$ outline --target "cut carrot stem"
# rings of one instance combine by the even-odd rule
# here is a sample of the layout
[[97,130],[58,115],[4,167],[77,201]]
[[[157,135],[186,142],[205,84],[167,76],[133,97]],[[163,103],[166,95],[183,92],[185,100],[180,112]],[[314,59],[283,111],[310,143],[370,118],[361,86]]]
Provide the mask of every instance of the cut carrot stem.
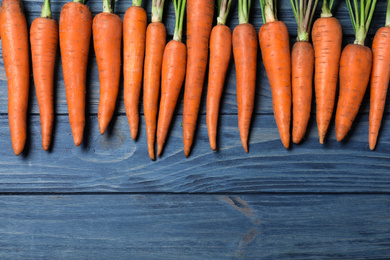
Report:
[[143,66],[145,50],[146,33],[147,23],[147,16],[145,10],[141,7],[142,1],[140,0],[133,0],[133,6],[129,7],[126,12],[123,21],[123,44],[124,48],[123,53],[124,57],[123,59],[124,81],[124,100],[126,113],[130,129],[132,139],[136,138],[138,134],[139,118],[139,100],[142,82]]
[[188,0],[187,9],[187,64],[184,95],[183,120],[183,136],[184,152],[186,157],[189,157],[194,137],[203,87],[206,68],[208,59],[209,39],[211,31],[214,11],[214,0]]
[[92,15],[88,7],[79,2],[67,2],[62,8],[59,23],[59,38],[62,63],[64,80],[67,100],[69,115],[69,119],[72,130],[73,137],[75,145],[78,146],[82,143],[85,124],[85,109],[86,77],[92,26]]
[[153,160],[155,160],[154,145],[157,126],[158,103],[159,99],[161,75],[163,55],[166,43],[166,30],[164,25],[162,22],[162,15],[164,4],[164,0],[153,0],[152,5],[152,23],[149,24],[147,28],[144,73],[143,98],[144,112],[147,137],[149,157]]
[[174,40],[171,40],[166,46],[164,50],[162,65],[161,88],[161,96],[159,113],[158,117],[157,134],[157,156],[161,155],[175,109],[177,102],[184,80],[186,69],[186,46],[181,41],[182,27],[185,8],[186,0],[173,0],[175,8],[176,22],[174,36]]
[[27,110],[29,90],[29,59],[28,32],[26,20],[23,10],[23,5],[21,0],[3,0],[1,4],[0,27],[4,66],[8,85],[8,117],[10,129],[12,146],[15,155],[19,155],[23,151],[26,140],[26,126]]
[[212,30],[210,38],[210,60],[209,67],[208,86],[207,97],[206,120],[211,150],[216,150],[217,146],[216,141],[218,120],[219,108],[227,71],[230,61],[232,45],[232,34],[229,28],[225,25],[226,19],[232,0],[220,0],[219,15],[217,19],[217,25]]
[[379,29],[376,33],[372,44],[373,60],[373,65],[371,75],[370,88],[370,101],[369,124],[369,146],[371,150],[375,149],[385,106],[386,99],[390,77],[390,0],[388,0],[387,3],[386,26]]
[[96,15],[93,21],[93,41],[99,73],[100,92],[100,96],[98,112],[99,130],[101,134],[104,134],[109,124],[114,113],[119,86],[121,67],[121,55],[122,33],[122,22],[119,16],[113,13],[113,9],[109,0],[103,0],[103,12]]
[[58,44],[58,27],[57,23],[52,17],[50,6],[50,0],[45,0],[42,9],[41,17],[35,18],[31,25],[30,32],[31,51],[32,57],[34,84],[35,86],[40,114],[42,141],[42,146],[44,150],[48,150],[50,146],[51,140],[54,116],[53,99],[54,69]]

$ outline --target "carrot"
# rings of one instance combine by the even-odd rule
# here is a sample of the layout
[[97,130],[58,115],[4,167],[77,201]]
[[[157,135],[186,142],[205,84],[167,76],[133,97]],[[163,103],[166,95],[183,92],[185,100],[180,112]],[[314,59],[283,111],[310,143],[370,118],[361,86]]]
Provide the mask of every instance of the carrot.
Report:
[[201,98],[208,57],[208,47],[210,34],[211,32],[214,9],[214,0],[189,0],[187,7],[187,61],[186,76],[184,96],[183,119],[183,134],[184,152],[186,157],[189,157],[190,152],[194,137]]
[[240,134],[241,142],[246,153],[248,153],[248,138],[250,125],[254,106],[254,102],[256,83],[257,48],[257,34],[254,26],[248,23],[251,1],[239,1],[239,25],[234,28],[233,35],[233,53],[235,62],[237,79],[237,93],[238,115],[238,123]]
[[162,17],[164,5],[164,0],[153,0],[152,5],[152,22],[147,26],[144,74],[143,96],[144,112],[148,145],[148,152],[151,159],[155,161],[154,146],[157,124],[157,115],[160,86],[162,63],[164,50],[166,43],[166,30],[164,25],[162,22]]
[[26,125],[27,109],[29,90],[29,62],[28,35],[26,19],[23,12],[23,3],[19,0],[3,0],[1,4],[0,26],[4,65],[8,84],[8,114],[11,137],[12,147],[15,155],[19,155],[23,151],[26,140]]
[[40,114],[42,138],[42,146],[44,150],[48,150],[51,140],[54,116],[53,99],[54,70],[58,41],[58,26],[56,21],[52,17],[50,5],[50,0],[45,0],[42,9],[41,16],[34,19],[30,29],[30,36],[33,70],[34,83],[36,90]]
[[92,16],[88,7],[81,2],[83,0],[74,0],[74,2],[68,2],[63,6],[60,14],[59,27],[59,36],[64,80],[69,114],[69,119],[72,130],[73,137],[75,145],[78,146],[82,143],[85,123],[85,103],[86,81],[86,76],[92,25]]
[[232,45],[232,35],[230,29],[225,24],[226,20],[231,4],[232,0],[221,0],[219,3],[219,15],[217,19],[217,25],[212,29],[210,37],[210,54],[209,69],[208,86],[207,97],[206,120],[211,150],[216,150],[216,140],[218,119],[219,107],[224,85],[226,73],[229,65]]
[[174,35],[173,39],[166,46],[164,51],[162,65],[161,88],[161,96],[157,130],[157,156],[160,156],[166,139],[179,94],[184,81],[186,64],[186,46],[181,42],[183,22],[186,0],[173,0],[175,9],[176,18]]
[[141,6],[143,0],[133,0],[132,6],[127,9],[123,21],[123,44],[124,48],[123,52],[124,58],[123,62],[124,76],[124,100],[126,113],[130,129],[132,139],[136,138],[138,133],[139,115],[139,100],[142,82],[142,77],[145,48],[146,31],[147,23],[147,16],[145,11]]
[[390,0],[387,0],[386,26],[379,29],[376,33],[372,44],[373,60],[373,65],[371,75],[370,103],[369,122],[369,146],[371,150],[375,149],[379,131],[383,115],[390,76]]
[[111,5],[110,0],[103,0],[103,12],[95,16],[93,20],[93,40],[97,63],[98,64],[100,88],[100,96],[98,112],[99,129],[101,134],[104,134],[113,115],[115,107],[119,86],[121,67],[122,22],[119,16],[113,13],[114,5],[114,0]]
[[356,17],[354,16],[352,6],[349,0],[347,0],[347,4],[356,37],[354,44],[347,45],[342,52],[340,62],[340,92],[337,106],[335,123],[336,125],[336,137],[338,141],[342,141],[350,129],[357,114],[369,81],[372,64],[372,53],[370,49],[364,45],[365,38],[372,18],[373,12],[375,8],[376,0],[371,3],[371,0],[360,0],[361,7],[359,8],[356,1],[354,6]]
[[312,33],[312,37],[315,59],[315,80],[316,112],[316,118],[319,137],[319,141],[322,145],[333,114],[333,111],[335,102],[340,60],[342,39],[342,29],[339,21],[333,17],[330,11],[333,5],[333,0],[330,1],[330,8],[329,8],[326,0],[324,0],[323,3],[321,18],[317,19],[313,25]]
[[273,2],[273,0],[261,0],[262,13],[264,25],[261,26],[259,36],[260,46],[263,60],[271,88],[274,114],[276,122],[282,142],[285,148],[289,148],[290,138],[291,104],[291,67],[290,56],[289,37],[286,25],[282,21],[277,21],[276,12],[276,7]]
[[300,0],[299,3],[292,0],[290,0],[292,7],[298,26],[298,33],[297,42],[294,44],[291,55],[292,69],[292,93],[293,115],[293,120],[292,141],[295,143],[299,143],[305,134],[310,116],[312,95],[312,87],[314,64],[314,52],[312,44],[309,41],[309,34],[315,10],[319,0],[311,1],[304,1]]

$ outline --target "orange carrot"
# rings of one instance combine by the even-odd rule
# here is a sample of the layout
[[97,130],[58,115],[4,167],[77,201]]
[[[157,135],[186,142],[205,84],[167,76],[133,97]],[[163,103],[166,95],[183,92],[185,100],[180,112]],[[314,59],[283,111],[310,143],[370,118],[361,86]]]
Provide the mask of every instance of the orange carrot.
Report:
[[236,67],[237,85],[238,122],[241,142],[246,153],[248,153],[248,138],[250,125],[254,106],[254,102],[256,83],[257,48],[258,43],[257,40],[257,34],[254,26],[248,23],[250,7],[249,3],[247,10],[242,2],[239,2],[239,25],[234,28],[233,35],[233,53]]
[[52,18],[50,6],[50,0],[45,0],[42,9],[41,17],[35,18],[30,29],[30,36],[33,70],[34,82],[39,106],[41,126],[42,138],[42,146],[44,150],[48,150],[51,142],[54,115],[53,102],[54,69],[58,42],[58,26],[56,21]]
[[230,29],[225,24],[226,20],[231,4],[231,0],[221,0],[219,10],[219,15],[217,19],[218,23],[211,31],[210,40],[210,58],[209,69],[208,86],[207,99],[206,120],[209,138],[210,146],[212,150],[216,150],[216,141],[219,107],[224,85],[226,73],[229,65],[232,45],[232,35]]
[[271,88],[274,114],[276,122],[282,142],[285,148],[289,148],[290,138],[291,104],[291,67],[290,56],[289,37],[286,25],[282,22],[277,20],[272,0],[263,0],[262,8],[264,25],[261,26],[259,36],[260,46],[263,60]]
[[146,38],[145,63],[144,68],[143,103],[148,145],[148,152],[151,159],[155,161],[154,146],[157,124],[157,120],[158,102],[160,87],[161,73],[164,50],[166,43],[166,30],[164,24],[161,22],[164,4],[164,0],[153,0],[152,9],[152,23],[148,25],[147,29]]
[[94,48],[99,72],[100,92],[100,96],[98,113],[99,129],[101,134],[104,134],[115,110],[115,106],[119,87],[121,64],[122,25],[122,22],[119,16],[113,13],[113,6],[111,5],[109,0],[103,0],[103,12],[95,16],[93,20],[93,36]]
[[186,62],[186,46],[181,42],[182,36],[182,27],[186,0],[173,0],[175,8],[176,19],[174,37],[166,46],[164,51],[162,65],[161,90],[161,97],[157,130],[157,156],[160,156],[166,139],[179,94],[184,81]]
[[132,6],[127,9],[123,21],[123,43],[124,49],[123,53],[124,57],[123,63],[124,75],[124,100],[126,113],[130,129],[132,139],[136,138],[138,133],[139,115],[139,100],[142,82],[143,66],[145,50],[145,45],[147,22],[147,16],[145,11],[141,6],[143,0],[133,0]]
[[186,76],[184,96],[183,119],[183,134],[184,152],[186,157],[189,156],[194,137],[194,133],[196,128],[198,114],[201,98],[208,57],[208,44],[212,26],[212,22],[214,10],[214,0],[189,0],[187,7],[187,61]]
[[24,149],[26,138],[26,125],[27,109],[29,90],[29,61],[28,38],[27,23],[23,11],[23,6],[21,0],[3,0],[1,4],[0,26],[4,65],[8,84],[8,114],[11,136],[12,147],[15,155],[19,155]]
[[323,142],[332,117],[335,101],[341,51],[342,37],[342,29],[339,21],[333,17],[327,4],[327,1],[323,1],[323,4],[321,18],[317,19],[313,25],[312,37],[315,59],[315,80],[316,112],[316,117],[319,137],[319,141],[322,145]]
[[369,146],[372,151],[375,148],[382,119],[385,105],[390,76],[390,1],[388,1],[386,19],[386,26],[379,29],[374,38],[372,46],[373,58],[373,65],[371,75],[370,107],[369,120]]
[[[340,62],[340,89],[339,98],[337,106],[335,123],[336,127],[336,137],[338,141],[342,141],[350,129],[360,107],[362,101],[369,81],[372,64],[372,53],[370,49],[364,45],[365,38],[369,27],[375,6],[376,0],[366,7],[365,1],[361,0],[361,6],[360,10],[355,4],[356,18],[352,19],[354,13],[349,0],[347,2],[347,3],[356,37],[354,44],[347,45],[342,52]],[[369,8],[370,9],[365,11],[365,8]],[[371,15],[365,15],[369,13]]]
[[316,2],[299,0],[299,6],[297,0],[295,3],[291,0],[292,7],[298,26],[298,33],[297,42],[294,44],[291,55],[292,69],[292,93],[293,115],[293,120],[292,141],[297,144],[301,141],[305,134],[310,116],[312,93],[312,87],[314,64],[314,53],[313,46],[308,42],[309,38],[309,34],[314,14],[318,1],[319,0],[314,1]]
[[85,123],[85,103],[86,81],[86,76],[92,25],[92,16],[89,8],[78,0],[74,2],[68,2],[63,6],[60,14],[59,27],[60,50],[62,59],[63,72],[69,115],[69,119],[72,130],[73,137],[75,145],[78,146],[82,143]]

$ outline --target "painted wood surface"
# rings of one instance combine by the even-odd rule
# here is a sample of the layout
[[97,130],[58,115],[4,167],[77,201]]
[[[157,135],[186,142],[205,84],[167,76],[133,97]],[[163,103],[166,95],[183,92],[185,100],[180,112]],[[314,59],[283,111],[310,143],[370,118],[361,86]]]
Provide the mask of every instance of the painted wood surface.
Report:
[[115,195],[96,195],[66,196],[0,196],[1,213],[0,218],[0,259],[112,259],[224,259],[390,259],[390,222],[388,208],[390,204],[390,198],[384,195],[366,196],[335,195],[331,196],[271,195],[249,195],[241,196],[219,195],[208,196],[202,195]]
[[[44,152],[41,147],[39,112],[31,75],[27,146],[23,154],[17,158],[12,152],[7,116],[7,85],[0,46],[0,155],[0,259],[110,259],[193,259],[357,259],[361,258],[390,259],[390,122],[390,101],[386,106],[384,120],[376,151],[370,151],[368,147],[368,91],[352,130],[346,141],[336,142],[333,123],[324,145],[319,145],[314,112],[310,121],[308,132],[303,143],[284,150],[280,141],[272,111],[271,93],[259,52],[255,110],[249,142],[249,155],[243,151],[238,134],[235,75],[233,60],[229,69],[221,109],[217,152],[212,152],[209,147],[205,118],[205,86],[196,138],[190,158],[184,158],[182,139],[182,97],[162,157],[153,162],[148,158],[144,120],[141,115],[140,135],[136,141],[131,140],[123,103],[123,91],[119,93],[116,113],[107,133],[101,137],[98,131],[97,113],[99,94],[98,72],[94,52],[90,49],[87,89],[87,123],[84,142],[80,148],[74,146],[69,124],[60,56],[56,70],[55,97],[55,120],[53,142],[50,152]],[[354,40],[345,1],[337,1],[334,14],[343,26],[344,46]],[[291,44],[296,40],[296,25],[288,0],[280,0],[279,5],[279,19],[285,22],[289,29]],[[369,47],[375,31],[385,23],[385,1],[378,1],[373,23],[366,39]],[[42,1],[23,0],[29,26],[40,13]],[[172,1],[167,1],[164,17],[169,40],[174,32],[174,13]],[[258,1],[252,1],[250,20],[258,31],[262,23]],[[227,25],[233,29],[238,23],[236,0],[234,1]],[[67,1],[52,0],[53,17],[58,21],[61,8]],[[131,1],[116,1],[116,10],[122,19]],[[94,15],[102,10],[101,0],[89,0],[87,4]],[[144,0],[144,4],[150,20],[151,0]]]
[[181,116],[176,117],[164,150],[162,156],[154,162],[148,158],[144,121],[142,116],[140,135],[137,141],[131,140],[126,116],[118,116],[106,135],[101,136],[98,131],[97,116],[89,117],[85,142],[79,147],[74,146],[67,115],[57,117],[52,149],[48,152],[43,151],[41,146],[39,122],[37,116],[31,116],[28,147],[21,156],[17,157],[13,154],[8,136],[7,117],[0,116],[0,140],[2,149],[0,151],[0,191],[9,192],[154,192],[212,193],[217,192],[242,193],[271,192],[324,192],[328,193],[351,192],[358,193],[371,192],[375,193],[390,192],[390,135],[386,134],[390,125],[385,123],[377,149],[371,152],[368,147],[368,115],[360,115],[352,134],[345,142],[336,142],[333,125],[329,137],[324,145],[319,145],[316,124],[312,121],[305,141],[300,145],[294,145],[288,150],[283,148],[276,129],[273,115],[260,115],[254,120],[249,142],[249,154],[245,154],[240,141],[236,115],[222,115],[218,142],[219,150],[214,153],[209,146],[206,127],[203,115],[196,137],[196,141],[191,155],[187,160],[183,152]]

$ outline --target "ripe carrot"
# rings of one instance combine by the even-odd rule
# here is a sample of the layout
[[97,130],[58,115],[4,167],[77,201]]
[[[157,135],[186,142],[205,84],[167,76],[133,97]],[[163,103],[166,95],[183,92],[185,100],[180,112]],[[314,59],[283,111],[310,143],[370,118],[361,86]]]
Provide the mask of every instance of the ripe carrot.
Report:
[[371,150],[375,149],[376,144],[384,110],[390,75],[390,0],[388,0],[387,3],[386,26],[379,29],[376,33],[372,44],[373,60],[373,65],[371,75],[370,107],[369,120],[369,146]]
[[319,141],[322,145],[323,142],[332,117],[335,102],[340,60],[342,39],[342,29],[340,23],[336,18],[332,17],[331,9],[334,1],[332,0],[329,8],[326,0],[324,0],[323,3],[321,18],[317,19],[313,25],[312,33],[312,37],[315,59],[315,80],[316,112],[317,125],[319,136]]
[[189,157],[190,152],[194,137],[194,133],[196,128],[198,114],[201,98],[204,80],[208,57],[208,47],[210,34],[211,32],[214,9],[214,0],[189,0],[187,7],[187,62],[185,86],[184,96],[183,119],[183,134],[184,152],[186,157]]
[[216,141],[219,107],[224,85],[226,73],[229,65],[232,45],[232,35],[230,29],[225,24],[232,0],[221,0],[219,8],[219,15],[217,19],[217,25],[212,29],[210,37],[210,60],[209,67],[208,88],[207,97],[206,120],[209,138],[210,146],[212,150],[216,150]]
[[30,36],[33,70],[33,74],[40,114],[42,138],[42,146],[44,150],[48,150],[51,142],[54,115],[53,102],[54,69],[58,42],[58,26],[56,21],[52,17],[50,5],[50,0],[45,0],[42,9],[41,16],[34,19],[30,29]]
[[293,120],[292,141],[297,144],[301,141],[305,134],[310,116],[312,95],[312,87],[314,64],[314,52],[312,44],[308,42],[309,38],[309,34],[315,10],[318,3],[318,0],[313,3],[312,1],[304,1],[300,0],[299,3],[291,1],[292,8],[298,25],[298,33],[297,42],[294,44],[291,55],[292,69],[292,92],[293,114]]
[[257,50],[257,34],[254,26],[248,23],[250,7],[250,0],[249,0],[247,4],[243,1],[239,3],[239,25],[234,28],[233,35],[233,53],[235,61],[237,81],[237,93],[238,115],[238,123],[240,134],[241,142],[246,153],[248,153],[248,138],[250,125],[254,106],[254,102],[256,83]]
[[158,105],[160,86],[162,63],[165,45],[166,45],[166,30],[164,25],[162,22],[162,17],[164,5],[164,0],[153,0],[152,7],[152,23],[149,24],[147,28],[144,73],[143,98],[144,112],[148,145],[148,152],[151,159],[155,161],[154,146],[157,124],[157,117]]
[[85,103],[86,81],[86,75],[92,26],[92,15],[88,7],[79,0],[74,0],[74,2],[68,2],[63,6],[60,14],[59,27],[60,48],[62,60],[63,72],[69,115],[69,119],[72,130],[73,137],[75,145],[78,146],[82,143],[85,123]]
[[29,62],[28,35],[26,19],[23,12],[23,3],[19,0],[3,0],[1,4],[0,26],[4,65],[8,84],[8,114],[11,137],[12,147],[15,155],[19,155],[24,149],[26,138],[26,125],[27,109],[29,90]]
[[290,56],[289,37],[286,25],[282,22],[277,20],[275,7],[273,4],[273,0],[261,0],[261,3],[264,25],[261,26],[259,34],[260,46],[263,60],[271,88],[273,104],[274,114],[276,122],[282,142],[285,148],[289,148],[290,138],[291,102],[291,67]]
[[186,0],[173,0],[175,8],[176,21],[175,25],[174,38],[166,45],[163,56],[162,66],[161,89],[161,97],[157,131],[157,156],[160,156],[162,151],[176,105],[179,94],[184,81],[186,64],[186,46],[181,42],[182,36],[182,29]]
[[142,77],[145,48],[146,31],[147,23],[147,16],[145,11],[141,6],[143,0],[133,0],[132,6],[127,9],[123,21],[123,44],[124,48],[123,52],[124,58],[123,62],[124,76],[124,100],[126,113],[130,129],[132,139],[136,138],[138,133],[139,115],[139,100],[142,82]]
[[95,16],[93,20],[93,40],[97,63],[98,64],[100,88],[100,96],[98,113],[99,129],[101,134],[104,134],[113,115],[114,111],[119,87],[121,63],[122,26],[122,22],[119,16],[113,13],[114,6],[110,4],[110,0],[103,0],[103,12]]
[[342,141],[350,129],[357,114],[365,93],[369,81],[372,64],[372,53],[370,49],[364,45],[365,38],[369,27],[376,2],[375,0],[371,3],[371,0],[367,4],[365,0],[361,0],[361,4],[360,11],[355,1],[356,18],[354,18],[352,7],[349,0],[347,2],[347,3],[356,37],[354,44],[347,45],[342,52],[340,62],[340,92],[337,106],[335,123],[336,125],[336,137],[338,141]]

